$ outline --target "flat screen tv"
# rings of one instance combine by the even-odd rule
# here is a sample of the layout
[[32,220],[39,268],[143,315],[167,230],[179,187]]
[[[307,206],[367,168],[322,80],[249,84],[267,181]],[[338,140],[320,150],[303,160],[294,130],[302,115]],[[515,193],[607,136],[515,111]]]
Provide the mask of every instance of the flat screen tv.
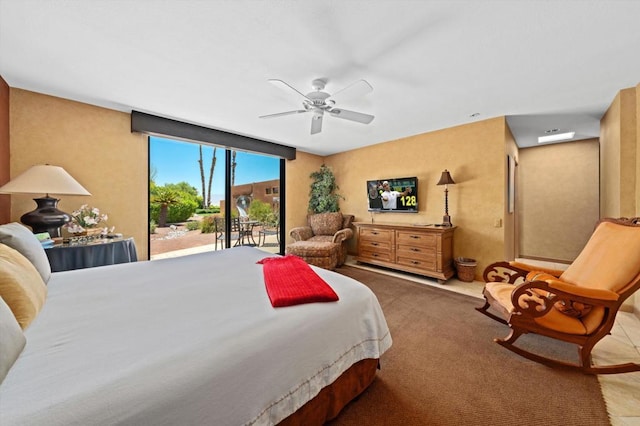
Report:
[[418,181],[417,177],[407,177],[405,178],[392,178],[367,181],[367,188],[368,210],[374,212],[388,212],[411,213],[417,213],[419,205],[417,185]]

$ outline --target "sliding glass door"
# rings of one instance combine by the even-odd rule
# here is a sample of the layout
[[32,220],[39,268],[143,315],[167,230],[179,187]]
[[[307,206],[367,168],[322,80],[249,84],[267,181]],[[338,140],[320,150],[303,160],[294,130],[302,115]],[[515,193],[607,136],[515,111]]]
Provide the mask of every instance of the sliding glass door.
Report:
[[284,168],[284,159],[260,154],[231,150],[206,144],[200,144],[151,136],[149,140],[149,157],[150,161],[149,192],[150,232],[149,250],[152,259],[171,257],[203,251],[218,250],[241,245],[251,245],[273,253],[282,253],[281,235],[282,199]]

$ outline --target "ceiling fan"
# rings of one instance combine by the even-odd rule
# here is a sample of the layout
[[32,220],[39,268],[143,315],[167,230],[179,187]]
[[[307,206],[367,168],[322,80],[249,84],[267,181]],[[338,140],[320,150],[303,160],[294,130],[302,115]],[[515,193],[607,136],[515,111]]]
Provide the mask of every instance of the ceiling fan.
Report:
[[290,92],[292,91],[302,98],[302,109],[295,110],[259,116],[262,118],[271,118],[289,115],[309,112],[313,113],[311,124],[311,135],[321,132],[323,117],[325,112],[334,117],[340,118],[365,124],[369,124],[374,119],[373,115],[366,114],[335,107],[336,102],[342,101],[346,99],[361,96],[372,91],[372,87],[366,80],[359,80],[353,83],[332,95],[323,91],[327,81],[323,79],[316,79],[311,83],[314,90],[306,95],[282,80],[276,79],[268,79],[269,82]]

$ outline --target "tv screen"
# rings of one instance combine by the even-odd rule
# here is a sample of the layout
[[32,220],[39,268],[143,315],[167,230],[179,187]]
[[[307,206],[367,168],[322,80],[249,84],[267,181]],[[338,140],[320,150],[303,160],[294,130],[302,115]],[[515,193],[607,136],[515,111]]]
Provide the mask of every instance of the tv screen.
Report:
[[398,212],[417,213],[419,204],[417,186],[417,177],[408,177],[406,178],[392,178],[367,181],[367,188],[368,210],[379,212]]

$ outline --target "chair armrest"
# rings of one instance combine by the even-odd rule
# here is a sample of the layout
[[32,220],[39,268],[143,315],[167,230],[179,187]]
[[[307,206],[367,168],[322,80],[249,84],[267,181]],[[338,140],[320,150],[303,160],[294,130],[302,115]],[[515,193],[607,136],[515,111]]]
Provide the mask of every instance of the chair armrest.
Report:
[[508,262],[500,261],[502,262],[496,262],[491,264],[486,267],[483,273],[483,278],[485,282],[504,282],[514,284],[519,284],[525,281],[528,270],[520,268]]
[[333,242],[336,243],[341,243],[353,237],[353,231],[349,228],[344,228],[346,229],[342,229],[335,234],[334,234],[333,238]]
[[290,236],[296,241],[303,241],[307,240],[313,236],[313,233],[311,227],[303,226],[305,227],[296,227],[291,229],[289,233]]
[[514,261],[510,261],[509,264],[516,268],[529,272],[534,271],[538,271],[547,273],[556,277],[560,277],[564,271],[555,269],[542,267]]
[[548,280],[549,287],[555,291],[552,292],[557,293],[562,292],[572,296],[572,300],[576,300],[576,296],[598,300],[617,301],[619,298],[619,294],[609,290],[603,289],[597,289],[581,287],[558,280]]
[[517,285],[511,295],[511,299],[515,313],[531,317],[539,317],[543,316],[553,307],[554,303],[562,300],[582,303],[594,306],[615,307],[619,296],[617,293],[606,290],[598,289],[592,289],[581,287],[558,280],[549,280],[547,281],[527,281],[521,284]]

